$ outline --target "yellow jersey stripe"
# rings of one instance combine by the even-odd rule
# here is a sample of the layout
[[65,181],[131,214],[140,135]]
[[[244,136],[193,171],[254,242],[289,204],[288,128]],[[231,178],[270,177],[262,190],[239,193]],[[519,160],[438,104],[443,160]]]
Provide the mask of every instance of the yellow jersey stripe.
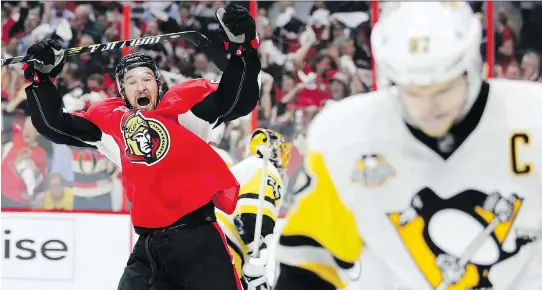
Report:
[[221,212],[216,212],[216,215],[218,220],[220,224],[224,226],[228,233],[233,236],[232,242],[234,242],[240,247],[244,254],[248,252],[248,247],[244,244],[235,227],[225,215]]
[[[312,271],[319,276],[339,288],[343,285],[339,272],[339,265],[347,267],[354,264],[360,256],[363,245],[362,239],[358,234],[354,216],[342,202],[325,165],[324,157],[320,152],[309,151],[305,160],[305,169],[309,181],[304,191],[300,193],[297,202],[288,214],[285,226],[280,239],[280,245],[281,251],[277,251],[277,256],[280,262]],[[313,256],[314,251],[319,252],[319,258]]]

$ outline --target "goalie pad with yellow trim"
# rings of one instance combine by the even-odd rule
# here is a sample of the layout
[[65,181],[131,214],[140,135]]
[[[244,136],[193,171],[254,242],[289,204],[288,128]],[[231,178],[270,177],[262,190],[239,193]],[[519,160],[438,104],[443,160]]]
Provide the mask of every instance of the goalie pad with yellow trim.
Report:
[[[236,269],[240,277],[242,276],[241,268],[248,256],[250,249],[249,245],[254,241],[254,233],[256,217],[259,205],[258,196],[260,188],[262,172],[261,173],[263,163],[261,158],[255,156],[251,156],[231,167],[231,170],[241,186],[239,198],[235,212],[229,216],[218,210],[216,212],[218,221],[225,234],[230,247],[230,251],[234,257]],[[261,236],[264,237],[273,234],[274,228],[282,198],[284,185],[282,178],[277,168],[268,162],[267,171],[268,178],[265,190],[265,198],[262,211],[263,215]]]

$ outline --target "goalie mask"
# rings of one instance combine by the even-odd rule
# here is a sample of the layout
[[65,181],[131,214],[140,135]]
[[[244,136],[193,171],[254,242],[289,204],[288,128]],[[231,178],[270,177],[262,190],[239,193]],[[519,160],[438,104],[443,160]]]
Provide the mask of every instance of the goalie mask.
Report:
[[289,143],[287,143],[282,135],[270,129],[259,128],[254,131],[252,135],[248,149],[250,155],[259,157],[263,159],[263,154],[258,150],[258,146],[265,145],[270,146],[271,152],[269,161],[280,171],[287,168],[291,153],[291,147]]

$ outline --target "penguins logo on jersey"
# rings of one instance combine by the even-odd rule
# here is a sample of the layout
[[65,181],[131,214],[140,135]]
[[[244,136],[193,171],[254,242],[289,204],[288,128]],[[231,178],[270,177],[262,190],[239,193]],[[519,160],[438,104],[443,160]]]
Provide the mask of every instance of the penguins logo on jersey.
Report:
[[[429,188],[424,188],[412,198],[410,207],[402,212],[388,213],[389,217],[413,259],[433,289],[441,290],[480,289],[492,289],[489,274],[493,266],[516,255],[523,246],[534,241],[534,237],[521,236],[516,231],[510,232],[519,211],[522,205],[523,199],[514,194],[510,197],[504,198],[498,193],[488,194],[475,190],[466,190],[448,199],[443,199]],[[515,240],[515,249],[510,251],[503,250],[503,244],[509,235]]]
[[151,118],[147,118],[142,115],[140,111],[135,112],[137,113],[125,114],[122,119],[121,128],[125,143],[125,153],[128,160],[134,163],[146,164],[146,165],[150,166],[160,161],[168,152],[170,144],[170,139],[169,134],[162,123],[157,120]]
[[372,154],[370,155],[364,155],[358,160],[356,164],[355,169],[352,175],[352,181],[360,183],[368,187],[377,187],[383,185],[387,180],[395,175],[395,173],[393,169],[383,156],[376,154]]

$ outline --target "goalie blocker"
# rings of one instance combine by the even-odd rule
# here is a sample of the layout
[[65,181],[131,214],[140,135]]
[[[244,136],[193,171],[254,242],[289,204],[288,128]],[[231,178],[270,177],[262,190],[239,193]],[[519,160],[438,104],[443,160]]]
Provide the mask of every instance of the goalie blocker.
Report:
[[62,112],[62,99],[52,81],[61,70],[65,59],[59,43],[49,40],[32,45],[27,52],[37,59],[25,66],[25,77],[34,83],[26,88],[29,112],[36,129],[53,142],[74,146],[96,148],[122,169],[123,186],[132,205],[131,212],[132,221],[139,236],[119,284],[118,290],[219,289],[230,290],[241,289],[223,234],[216,223],[214,207],[232,214],[238,198],[239,185],[224,162],[207,143],[212,126],[244,116],[252,111],[258,101],[260,62],[250,40],[255,37],[255,25],[247,10],[229,7],[220,23],[235,35],[248,34],[247,42],[237,44],[245,48],[244,53],[232,56],[219,84],[202,79],[190,80],[173,86],[163,95],[160,91],[162,80],[154,60],[143,53],[134,53],[123,57],[117,66],[115,76],[121,97],[103,100],[93,104],[87,111],[74,114]]

